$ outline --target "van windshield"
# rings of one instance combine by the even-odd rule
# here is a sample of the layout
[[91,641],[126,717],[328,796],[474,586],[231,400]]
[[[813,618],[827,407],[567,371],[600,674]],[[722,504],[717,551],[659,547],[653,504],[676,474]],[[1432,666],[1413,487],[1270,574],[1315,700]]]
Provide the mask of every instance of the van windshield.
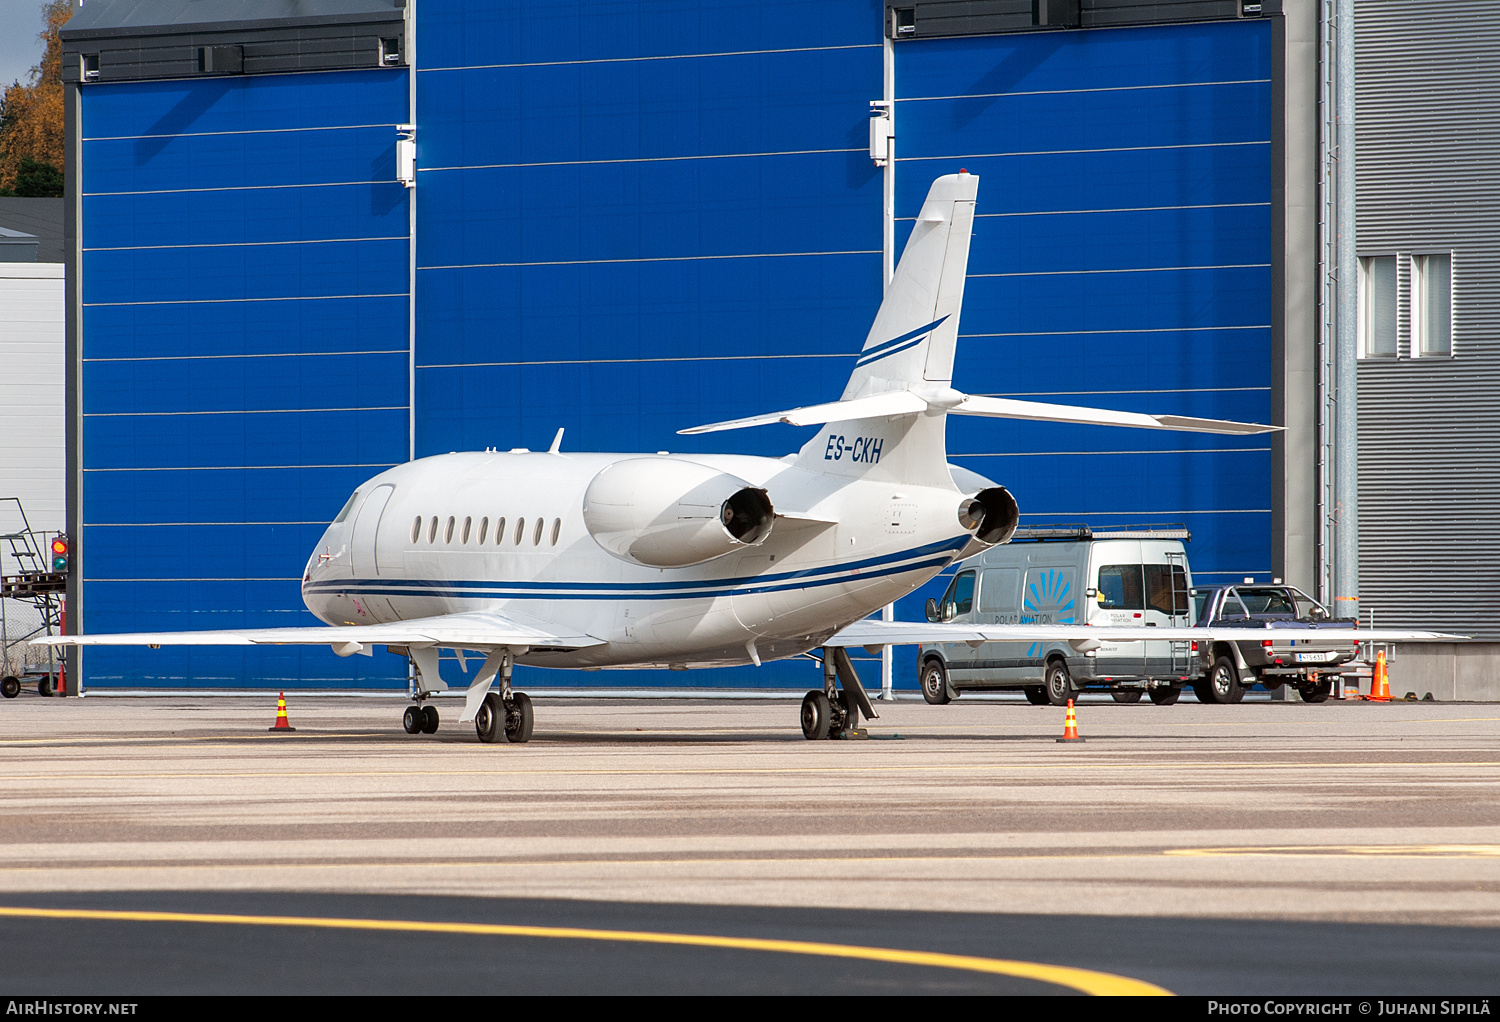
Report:
[[951,584],[943,600],[943,620],[951,620],[957,616],[966,615],[972,612],[976,574],[972,571],[965,571],[957,576]]

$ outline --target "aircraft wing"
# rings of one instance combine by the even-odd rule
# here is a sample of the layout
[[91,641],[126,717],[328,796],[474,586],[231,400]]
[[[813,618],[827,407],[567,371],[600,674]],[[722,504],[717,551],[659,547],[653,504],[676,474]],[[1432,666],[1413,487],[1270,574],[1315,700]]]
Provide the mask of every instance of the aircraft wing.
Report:
[[829,646],[880,646],[962,641],[973,645],[996,641],[1025,642],[1065,641],[1069,643],[1143,641],[1239,641],[1274,638],[1278,645],[1294,640],[1323,643],[1419,641],[1460,641],[1469,636],[1424,631],[1380,628],[1365,629],[1260,628],[1183,628],[1128,626],[1096,626],[1065,624],[976,625],[917,622],[890,622],[869,617],[849,625],[824,643]]
[[231,630],[50,636],[34,639],[31,645],[52,646],[131,645],[161,646],[166,645],[331,645],[338,654],[368,653],[370,645],[437,646],[470,649],[513,647],[573,649],[602,644],[604,640],[494,613],[474,611],[383,624]]

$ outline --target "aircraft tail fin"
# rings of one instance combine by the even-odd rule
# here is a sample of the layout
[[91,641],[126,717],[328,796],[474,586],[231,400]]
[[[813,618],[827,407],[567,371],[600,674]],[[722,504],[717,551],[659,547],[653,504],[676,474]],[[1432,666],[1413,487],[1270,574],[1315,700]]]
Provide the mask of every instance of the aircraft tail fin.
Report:
[[979,177],[962,172],[934,180],[842,397],[848,399],[921,386],[950,386],[964,289]]

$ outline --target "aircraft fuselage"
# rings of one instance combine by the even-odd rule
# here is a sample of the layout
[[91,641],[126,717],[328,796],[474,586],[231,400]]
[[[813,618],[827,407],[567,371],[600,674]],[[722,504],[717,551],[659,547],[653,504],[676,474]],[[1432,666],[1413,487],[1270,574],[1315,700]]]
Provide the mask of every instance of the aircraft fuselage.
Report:
[[[515,620],[560,624],[605,641],[582,649],[517,651],[519,663],[571,668],[728,666],[787,657],[818,646],[836,631],[917,588],[962,554],[978,549],[957,516],[963,499],[956,486],[924,486],[870,477],[808,471],[785,460],[729,455],[660,456],[730,474],[764,491],[778,514],[764,540],[687,567],[650,567],[605,550],[584,522],[585,493],[601,471],[639,454],[476,452],[429,457],[390,469],[363,484],[308,560],[302,587],[304,602],[319,619],[334,626],[385,623],[466,611],[495,611]],[[882,457],[879,439],[845,438],[829,433],[829,463]]]

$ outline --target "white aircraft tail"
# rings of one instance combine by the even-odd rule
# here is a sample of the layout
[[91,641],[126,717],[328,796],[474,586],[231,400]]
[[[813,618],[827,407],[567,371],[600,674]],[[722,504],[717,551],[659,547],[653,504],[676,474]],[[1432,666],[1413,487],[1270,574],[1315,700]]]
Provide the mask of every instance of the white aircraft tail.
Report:
[[951,387],[979,177],[963,172],[935,179],[840,400],[680,430],[687,435],[782,422],[800,426],[826,424],[799,452],[797,465],[812,470],[850,476],[872,476],[918,485],[952,487],[947,464],[945,426],[949,414],[1240,435],[1273,431],[1282,427],[1183,416],[1087,408],[964,394]]
[[964,289],[979,177],[963,172],[934,180],[841,399],[846,400],[917,387],[950,385]]

